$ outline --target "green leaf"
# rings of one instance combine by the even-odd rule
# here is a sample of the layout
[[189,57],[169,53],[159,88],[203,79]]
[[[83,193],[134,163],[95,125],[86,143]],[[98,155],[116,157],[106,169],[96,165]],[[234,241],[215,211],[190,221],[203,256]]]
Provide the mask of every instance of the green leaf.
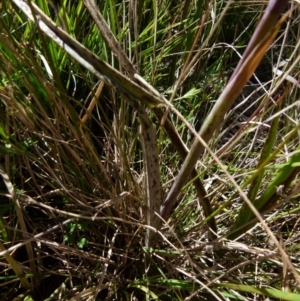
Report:
[[155,300],[159,301],[160,300],[158,296],[148,288],[145,286],[137,284],[133,284],[135,285],[130,285],[130,287],[134,287],[143,291],[143,293],[144,291],[146,295],[149,296]]
[[6,135],[4,130],[2,126],[0,126],[0,134],[3,138],[4,139],[8,139],[8,136]]
[[79,242],[77,244],[78,247],[82,249],[83,248],[87,245],[88,241],[86,238],[81,238]]
[[193,89],[190,89],[187,93],[182,96],[183,97],[176,98],[176,100],[185,99],[191,99],[198,95],[201,91],[201,89],[191,88]]

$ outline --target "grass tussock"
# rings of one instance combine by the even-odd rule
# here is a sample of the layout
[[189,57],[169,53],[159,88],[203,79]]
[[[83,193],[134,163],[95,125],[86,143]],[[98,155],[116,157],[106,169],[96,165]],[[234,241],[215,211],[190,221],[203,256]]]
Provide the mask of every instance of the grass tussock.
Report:
[[0,196],[0,300],[287,300],[299,300],[299,161],[299,32],[298,21],[299,3],[292,1],[251,1],[129,1],[72,1],[13,1],[1,1],[0,36]]

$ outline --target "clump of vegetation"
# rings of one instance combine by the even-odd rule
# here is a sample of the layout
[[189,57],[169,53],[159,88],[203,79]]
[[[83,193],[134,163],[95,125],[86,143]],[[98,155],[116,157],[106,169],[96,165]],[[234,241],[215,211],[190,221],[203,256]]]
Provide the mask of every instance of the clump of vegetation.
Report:
[[2,199],[0,209],[1,300],[267,300],[298,300],[300,279],[298,254],[299,210],[299,94],[298,3],[272,0],[268,2],[206,1],[34,1],[2,1],[0,24],[0,56],[1,72],[0,95],[0,191]]

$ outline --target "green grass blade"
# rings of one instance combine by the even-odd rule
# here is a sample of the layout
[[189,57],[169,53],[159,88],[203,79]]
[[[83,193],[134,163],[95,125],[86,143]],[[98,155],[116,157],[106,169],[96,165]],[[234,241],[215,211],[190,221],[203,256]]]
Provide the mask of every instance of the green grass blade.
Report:
[[[279,121],[279,116],[273,120],[273,121],[267,138],[263,147],[258,165],[258,168],[270,155],[275,142],[277,134]],[[233,231],[239,228],[253,218],[253,214],[247,204],[243,203],[236,220],[229,232],[234,232],[227,237],[230,239],[236,238],[239,233],[242,233]],[[264,169],[262,169],[260,173],[252,181],[247,195],[250,201],[254,203],[264,177]],[[280,111],[280,105],[277,110]],[[265,206],[263,203],[261,207]]]
[[[277,174],[260,197],[253,202],[253,203],[257,210],[261,209],[266,206],[270,205],[268,203],[277,192],[278,188],[285,183],[290,176],[298,167],[300,160],[300,146],[298,146],[293,155],[289,159],[287,163],[283,165],[283,166],[277,173]],[[228,235],[228,239],[233,239],[239,236],[244,233],[253,226],[253,224],[242,227],[251,220],[253,219],[254,215],[247,205],[244,205],[241,210],[237,219],[235,223],[229,232],[232,233]]]
[[278,290],[267,288],[259,288],[251,286],[228,283],[221,283],[217,285],[219,286],[224,287],[231,289],[242,292],[256,294],[266,297],[281,299],[287,301],[300,301],[300,294],[293,293],[280,291]]

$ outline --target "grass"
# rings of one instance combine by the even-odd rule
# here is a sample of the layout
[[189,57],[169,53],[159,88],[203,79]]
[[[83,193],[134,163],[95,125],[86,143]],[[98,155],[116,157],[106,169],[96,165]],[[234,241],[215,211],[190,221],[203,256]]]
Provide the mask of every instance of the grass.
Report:
[[3,180],[0,184],[1,201],[0,210],[0,280],[2,300],[264,300],[299,300],[299,204],[299,119],[298,114],[299,96],[298,3],[285,1],[256,2],[214,1],[103,1],[96,5],[90,1],[61,2],[39,0],[34,2],[2,1],[0,24],[0,56],[1,72],[0,95],[0,174]]

